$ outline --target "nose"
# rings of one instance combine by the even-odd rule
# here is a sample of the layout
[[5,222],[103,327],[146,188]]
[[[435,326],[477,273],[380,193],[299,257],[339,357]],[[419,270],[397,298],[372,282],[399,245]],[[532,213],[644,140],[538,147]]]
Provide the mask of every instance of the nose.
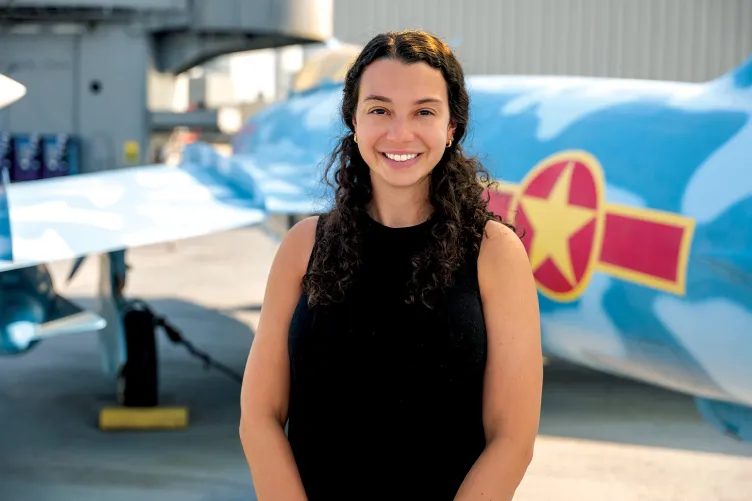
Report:
[[399,117],[394,117],[390,123],[387,135],[387,140],[397,143],[403,143],[413,141],[414,135],[410,124],[407,119]]

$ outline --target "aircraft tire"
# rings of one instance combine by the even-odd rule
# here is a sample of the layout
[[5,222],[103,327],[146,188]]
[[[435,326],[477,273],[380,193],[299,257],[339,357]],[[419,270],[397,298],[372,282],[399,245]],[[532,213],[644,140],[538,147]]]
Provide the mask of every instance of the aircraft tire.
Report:
[[120,405],[128,407],[152,407],[158,405],[158,364],[154,317],[150,312],[139,309],[131,309],[125,313],[123,319],[126,347],[126,362],[119,372],[117,380],[117,398]]

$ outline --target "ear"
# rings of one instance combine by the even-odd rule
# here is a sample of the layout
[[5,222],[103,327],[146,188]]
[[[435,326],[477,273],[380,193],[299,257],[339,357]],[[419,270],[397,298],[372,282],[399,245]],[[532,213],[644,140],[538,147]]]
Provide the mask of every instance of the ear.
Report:
[[447,142],[451,139],[453,139],[456,128],[456,124],[455,123],[450,121],[448,128],[447,137]]

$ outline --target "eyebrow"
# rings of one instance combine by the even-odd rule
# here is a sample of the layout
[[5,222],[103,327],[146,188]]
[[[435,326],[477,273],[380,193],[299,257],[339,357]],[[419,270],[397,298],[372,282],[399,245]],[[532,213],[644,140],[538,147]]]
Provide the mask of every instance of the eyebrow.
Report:
[[[386,97],[378,95],[369,95],[363,100],[366,101],[373,100],[387,103],[391,103],[392,100]],[[416,101],[413,103],[416,105],[431,103],[441,103],[442,101],[437,98],[424,98]]]

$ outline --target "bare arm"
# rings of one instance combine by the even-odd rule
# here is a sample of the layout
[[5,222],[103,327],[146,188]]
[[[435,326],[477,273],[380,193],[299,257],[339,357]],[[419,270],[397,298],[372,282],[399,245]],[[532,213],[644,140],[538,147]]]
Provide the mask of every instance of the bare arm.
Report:
[[306,269],[314,241],[317,216],[300,221],[286,235],[275,256],[268,279],[258,327],[247,361],[241,393],[241,418],[239,430],[241,442],[250,468],[257,497],[261,501],[305,501],[306,497],[290,446],[284,431],[288,410],[289,388],[289,362],[287,352],[287,335],[291,318],[301,293],[301,281]]
[[488,338],[488,354],[484,385],[483,417],[487,446],[466,477],[454,501],[508,501],[512,499],[532,459],[535,438],[538,431],[541,401],[543,370],[540,336],[540,318],[536,288],[527,254],[519,238],[509,229],[496,222],[489,222],[480,253],[478,271]]

